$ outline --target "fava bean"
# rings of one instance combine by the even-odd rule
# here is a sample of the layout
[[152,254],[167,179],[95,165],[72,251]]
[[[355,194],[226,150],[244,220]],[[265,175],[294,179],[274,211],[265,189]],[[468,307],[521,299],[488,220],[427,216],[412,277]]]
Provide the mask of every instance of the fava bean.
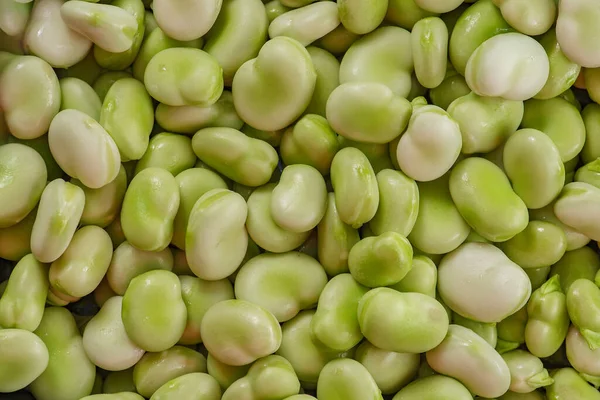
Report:
[[532,294],[527,305],[527,309],[528,319],[525,328],[525,342],[529,351],[534,355],[538,357],[548,357],[556,352],[560,347],[566,337],[569,324],[569,316],[567,313],[566,296],[561,289],[560,284],[559,276],[555,275],[534,292]]
[[439,346],[425,353],[430,366],[437,372],[457,379],[474,394],[487,397],[494,397],[502,395],[508,390],[511,380],[511,375],[507,364],[504,360],[485,340],[469,329],[458,325],[451,324],[445,338]]

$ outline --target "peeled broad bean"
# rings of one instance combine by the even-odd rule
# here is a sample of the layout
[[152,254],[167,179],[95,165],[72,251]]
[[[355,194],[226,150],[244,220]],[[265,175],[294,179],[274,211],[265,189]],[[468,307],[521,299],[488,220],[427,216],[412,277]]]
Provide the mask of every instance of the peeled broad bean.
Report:
[[529,351],[534,355],[538,357],[548,357],[555,353],[560,347],[566,337],[569,324],[569,315],[567,314],[566,297],[560,287],[559,276],[554,276],[532,293],[527,306],[528,319],[525,328],[525,342]]
[[351,359],[338,359],[330,361],[324,368],[319,376],[317,387],[317,397],[321,400],[356,400],[365,399],[382,400],[383,398],[377,384],[369,372],[363,365],[356,361]]
[[514,262],[525,269],[530,269],[548,267],[554,264],[560,260],[566,252],[567,244],[566,236],[561,228],[549,222],[538,221],[532,220],[523,231],[511,239],[501,244],[500,247],[507,256]]
[[154,0],[152,9],[158,25],[166,34],[177,40],[191,40],[199,38],[205,35],[215,23],[221,9],[222,4],[222,0],[214,0],[206,2],[194,0],[189,0],[182,2],[174,3],[168,0]]
[[183,375],[168,381],[155,391],[150,400],[220,400],[221,396],[221,390],[218,383],[213,377],[205,373],[197,372]]
[[450,192],[453,200],[460,213],[466,221],[475,231],[488,240],[499,242],[506,241],[525,229],[528,222],[527,208],[524,202],[513,190],[508,179],[502,170],[489,161],[479,157],[473,157],[460,161],[453,169],[450,175]]
[[503,18],[514,28],[520,32],[532,36],[538,36],[548,31],[555,21],[557,12],[557,6],[555,2],[551,0],[535,0],[527,2],[521,2],[518,0],[492,0],[501,10]]
[[84,350],[82,338],[76,325],[75,320],[67,309],[59,307],[47,307],[45,311],[41,323],[34,333],[42,339],[47,348],[50,355],[48,365],[40,376],[31,383],[30,390],[37,400],[50,400],[72,398],[80,398],[91,394],[96,374],[96,369],[94,365],[88,358]]
[[501,98],[480,96],[472,92],[454,100],[445,107],[450,116],[459,124],[462,141],[461,151],[465,154],[486,153],[498,148],[509,136],[516,132],[523,117],[524,107],[522,101],[505,100]]
[[171,173],[161,168],[152,167],[143,170],[134,177],[126,191],[120,216],[124,235],[129,243],[141,250],[152,251],[161,251],[167,247],[173,237],[173,222],[179,206],[180,198],[177,182]]
[[223,91],[223,85],[222,68],[214,57],[202,50],[194,48],[176,47],[178,48],[169,48],[161,51],[153,57],[148,64],[144,73],[144,83],[149,94],[159,102],[172,106],[184,106],[188,105],[209,106],[217,102]]
[[397,352],[422,353],[431,350],[441,343],[448,330],[448,319],[447,314],[442,305],[436,300],[420,293],[403,293],[387,288],[378,288],[371,290],[363,296],[358,305],[358,319],[361,331],[370,343],[382,349]]
[[369,222],[369,226],[374,233],[379,235],[391,231],[406,236],[411,232],[415,224],[419,214],[419,189],[416,182],[401,172],[391,169],[385,169],[377,173],[376,177],[378,185],[380,201],[375,215]]
[[[137,392],[141,394],[146,398],[151,398],[158,389],[162,386],[173,379],[193,373],[203,373],[207,371],[207,362],[205,357],[201,353],[185,347],[179,346],[174,346],[166,350],[160,352],[144,354],[140,361],[135,366],[133,370],[133,379]],[[209,382],[217,386],[216,382]]]
[[[511,136],[504,147],[504,166],[516,192],[526,203],[529,208],[541,208],[549,204],[558,194],[562,188],[564,180],[564,168],[560,158],[559,151],[549,138],[541,132],[533,129],[523,129]],[[523,175],[521,171],[528,171],[528,175]],[[525,163],[533,163],[527,167]]]
[[317,382],[320,372],[327,363],[333,359],[340,357],[345,357],[349,352],[344,353],[332,351],[317,345],[313,340],[311,334],[311,322],[315,313],[314,310],[301,311],[297,316],[282,324],[282,340],[280,348],[277,350],[277,354],[288,360],[294,369],[303,387],[316,387]]
[[510,390],[517,393],[529,393],[538,388],[550,385],[554,382],[540,359],[523,350],[515,350],[503,354],[502,357],[507,364],[511,374],[511,379]]
[[588,68],[600,67],[599,44],[595,39],[598,37],[598,27],[593,23],[600,15],[600,7],[594,0],[570,0],[560,2],[558,6],[558,17],[556,23],[557,37],[560,45],[564,53],[572,60],[583,67]]
[[3,31],[10,36],[17,36],[23,33],[25,29],[31,13],[31,5],[29,2],[9,1],[2,1],[0,4],[0,30]]
[[159,270],[152,270],[132,279],[123,297],[122,318],[127,335],[135,344],[144,350],[156,352],[163,351],[170,348],[178,342],[184,332],[186,325],[187,313],[185,304],[182,298],[180,281],[176,275],[169,271]]
[[25,219],[33,210],[43,194],[47,178],[47,169],[42,158],[39,153],[27,146],[15,143],[0,146],[0,180],[2,184],[0,188],[0,228],[8,228],[17,224]]
[[111,261],[112,253],[112,243],[107,232],[98,226],[91,225],[83,227],[76,231],[64,253],[50,265],[49,278],[50,285],[55,292],[78,298],[84,297],[93,292],[107,272]]
[[595,214],[595,208],[592,204],[597,204],[598,199],[600,199],[600,189],[587,183],[577,182],[566,184],[554,206],[554,211],[556,215],[561,221],[594,240],[600,240],[600,229],[598,229],[598,218]]
[[434,181],[418,183],[419,197],[419,211],[415,224],[408,237],[409,240],[414,247],[422,251],[433,254],[445,254],[455,249],[465,241],[470,232],[470,228],[461,215],[451,196],[449,189],[449,173],[442,177]]
[[223,0],[220,12],[213,26],[206,36],[206,42],[203,49],[214,57],[223,68],[223,78],[226,85],[231,86],[233,78],[238,69],[247,61],[256,57],[267,39],[268,20],[263,3],[259,0]]
[[129,339],[122,320],[122,311],[123,297],[119,296],[115,296],[108,299],[97,314],[87,323],[83,335],[83,347],[88,357],[94,364],[107,371],[120,371],[132,367],[141,359],[145,352],[142,348],[139,347]]
[[[30,52],[44,60],[56,68],[67,68],[76,64],[82,60],[90,50],[92,46],[92,42],[87,38],[74,31],[67,26],[63,20],[61,14],[61,6],[66,2],[63,0],[43,0],[35,2],[28,25],[25,31],[24,38],[27,47]],[[53,45],[48,45],[50,41]]]
[[411,74],[414,68],[412,54],[410,33],[406,30],[395,26],[383,26],[354,42],[345,53],[340,64],[340,83],[380,83],[386,85],[392,93],[387,96],[395,95],[396,102],[410,93],[411,85]]
[[271,213],[273,192],[275,188],[275,184],[269,184],[260,187],[254,190],[248,199],[247,203],[248,213],[247,211],[246,227],[247,233],[256,244],[267,251],[275,253],[283,253],[293,250],[306,241],[310,234],[310,231],[302,232],[295,232],[289,231],[280,227],[273,218]]
[[97,94],[91,86],[87,83],[78,78],[68,77],[60,80],[61,98],[61,111],[67,109],[76,109],[88,115],[97,121],[99,121],[102,104]]
[[282,173],[279,182],[273,190],[271,198],[271,215],[276,224],[286,230],[294,232],[304,232],[312,230],[322,219],[326,211],[327,191],[325,181],[320,173],[315,168],[304,165],[292,165],[286,167]]
[[20,329],[6,329],[0,329],[0,351],[3,355],[2,362],[0,365],[0,393],[9,393],[17,391],[26,387],[38,378],[46,369],[49,363],[49,352],[44,342],[37,336],[29,331]]
[[[338,14],[338,8],[343,12],[344,5],[339,5],[333,2],[319,2],[286,12],[276,18],[270,23],[268,31],[271,38],[279,36],[286,36],[294,39],[306,46],[317,40],[333,30],[340,24],[340,16],[345,14]],[[361,18],[365,17],[364,13]]]
[[72,239],[80,220],[84,209],[85,197],[82,189],[61,179],[56,179],[48,184],[42,194],[31,235],[31,249],[34,256],[41,262],[49,263],[55,261],[64,253]]
[[588,343],[577,327],[571,325],[568,332],[566,340],[566,354],[569,362],[584,378],[600,376],[600,359],[598,356],[600,350],[596,349],[591,349]]
[[131,243],[125,241],[116,247],[112,256],[109,267],[106,273],[106,279],[111,289],[118,295],[124,295],[132,279],[140,275],[150,271],[159,269],[171,271],[173,268],[173,256],[169,248],[159,251],[149,251],[141,250],[131,245]]
[[12,271],[5,289],[0,298],[0,326],[6,329],[12,328],[26,330],[32,332],[38,328],[43,316],[47,293],[49,285],[48,278],[48,266],[36,260],[33,255],[28,254],[19,261]]
[[278,36],[268,41],[260,50],[257,57],[244,63],[237,71],[233,80],[232,89],[234,104],[239,115],[244,122],[258,129],[269,130],[276,130],[284,128],[298,118],[309,105],[316,83],[317,75],[308,52],[301,43],[294,39],[282,36]]
[[582,150],[586,137],[586,132],[584,122],[576,107],[563,98],[556,97],[552,99],[544,100],[531,99],[525,102],[525,110],[521,124],[522,128],[529,128],[536,129],[543,132],[550,137],[558,149],[564,163],[577,156]]
[[447,112],[437,106],[422,104],[420,100],[414,100],[413,105],[413,112],[406,130],[401,137],[398,144],[396,155],[399,167],[406,175],[418,181],[431,181],[439,178],[451,169],[460,154],[462,146],[462,139],[459,124],[451,118]]
[[411,32],[411,39],[413,56],[415,67],[415,73],[420,84],[427,88],[434,88],[440,85],[445,78],[447,62],[448,35],[448,31],[447,27],[441,19],[436,17],[431,17],[423,19],[416,23]]
[[458,19],[450,36],[449,47],[449,58],[453,66],[459,74],[465,76],[466,66],[471,56],[479,46],[487,40],[497,35],[512,31],[511,27],[503,18],[500,9],[495,6],[491,0],[479,0],[473,5],[466,9]]
[[447,335],[440,345],[426,353],[427,361],[436,372],[455,378],[465,385],[473,394],[492,398],[504,394],[509,388],[511,381],[511,375],[508,365],[503,359],[486,341],[471,330],[458,325],[450,325]]
[[353,246],[349,254],[348,262],[350,272],[356,281],[361,284],[368,287],[374,287],[389,286],[400,282],[408,273],[411,269],[412,263],[413,249],[408,240],[403,236],[395,232],[387,232],[378,236],[370,237],[363,239]]
[[586,279],[578,279],[572,283],[566,293],[566,303],[569,316],[574,326],[578,328],[581,334],[588,344],[590,349],[593,350],[600,348],[599,338],[600,334],[600,316],[598,310],[600,306],[600,289],[593,281]]
[[247,186],[256,187],[266,184],[271,178],[277,165],[278,158],[275,149],[267,143],[261,140],[252,138],[233,128],[221,127],[200,129],[192,138],[192,148],[198,158],[221,174],[236,182]]
[[370,82],[348,82],[342,84],[333,90],[327,101],[326,110],[327,119],[333,130],[348,139],[368,143],[387,143],[400,135],[408,124],[412,109],[411,104],[404,98],[394,94],[391,89],[382,83]]
[[321,265],[311,257],[297,252],[290,252],[281,254],[262,254],[252,258],[243,265],[238,272],[235,283],[235,293],[237,299],[249,301],[260,306],[269,311],[281,322],[285,322],[296,316],[301,310],[311,308],[315,306],[327,282],[327,277]]
[[11,134],[20,139],[35,139],[46,133],[55,115],[59,112],[61,99],[59,82],[55,73],[50,65],[42,59],[32,56],[17,57],[4,68],[0,77],[0,107],[3,111],[6,124]]
[[388,0],[378,0],[368,5],[356,0],[343,0],[338,3],[339,15],[342,25],[351,32],[357,34],[365,34],[374,30],[384,20],[388,5]]
[[205,314],[201,324],[201,333],[205,347],[218,361],[233,366],[241,366],[249,364],[260,358],[276,352],[281,345],[282,335],[281,327],[273,314],[261,306],[242,300],[225,300],[215,304]]
[[324,288],[319,298],[316,312],[311,321],[312,336],[315,343],[336,352],[348,351],[359,343],[363,337],[359,323],[357,309],[360,301],[369,289],[357,283],[350,274],[345,273],[336,276],[329,281]]
[[[550,73],[545,85],[534,97],[537,99],[549,99],[561,95],[571,87],[575,82],[582,68],[576,63],[570,60],[563,52],[560,45],[557,40],[556,29],[551,29],[539,39],[540,44],[544,47],[548,57],[550,65]],[[544,0],[540,0],[544,2],[551,3],[550,1]],[[516,4],[514,0],[509,0]]]
[[378,348],[366,341],[365,341],[356,349],[355,359],[365,366],[375,380],[383,394],[390,394],[395,393],[401,388],[408,384],[415,376],[418,370],[420,363],[420,358],[418,354],[412,353],[399,353],[383,350]]
[[115,53],[125,52],[132,47],[134,38],[138,28],[138,23],[135,17],[126,10],[110,4],[103,4],[77,0],[72,0],[65,3],[61,6],[61,16],[66,25],[71,29],[87,38],[98,46],[107,51]]
[[[113,181],[119,172],[121,160],[117,146],[112,138],[96,120],[80,111],[72,109],[60,111],[52,121],[49,128],[48,139],[51,152],[61,169],[74,178],[79,180],[89,188],[98,189]],[[69,145],[75,143],[79,144],[76,152],[71,151]]]
[[379,202],[379,192],[376,177],[373,169],[369,161],[361,151],[355,148],[346,148],[339,151],[334,158],[331,167],[331,180],[334,191],[336,205],[341,220],[356,229],[360,228],[364,224],[373,218],[377,210]]
[[467,388],[459,381],[447,376],[439,375],[427,376],[414,381],[399,391],[393,398],[393,400],[471,400],[473,397]]
[[452,310],[465,317],[481,322],[498,322],[519,310],[525,305],[531,294],[531,284],[526,274],[518,265],[514,263],[500,250],[491,244],[479,243],[465,243],[442,259],[438,269],[438,290],[442,299]]
[[347,224],[342,221],[338,212],[335,200],[335,195],[332,193],[328,193],[326,211],[317,228],[318,250],[318,259],[329,276],[333,276],[349,271],[348,262],[349,253],[351,249],[360,239],[358,230]]
[[132,78],[122,78],[115,81],[108,90],[104,98],[99,121],[113,139],[118,148],[122,161],[139,160],[146,152],[149,145],[149,138],[153,124],[153,109],[151,99],[142,83]]
[[563,368],[556,371],[551,375],[555,382],[546,388],[547,399],[552,400],[573,399],[577,398],[589,400],[596,400],[600,399],[600,392],[591,386],[572,368]]
[[256,361],[250,368],[245,376],[239,379],[226,389],[223,395],[222,400],[232,400],[244,398],[252,398],[258,400],[267,400],[269,397],[274,398],[285,398],[300,392],[300,383],[289,361],[278,355],[270,355]]
[[543,47],[533,39],[520,33],[506,33],[492,37],[481,44],[470,57],[466,65],[465,76],[467,83],[472,90],[479,95],[500,97],[510,100],[523,101],[534,97],[544,86],[549,76],[549,61]]

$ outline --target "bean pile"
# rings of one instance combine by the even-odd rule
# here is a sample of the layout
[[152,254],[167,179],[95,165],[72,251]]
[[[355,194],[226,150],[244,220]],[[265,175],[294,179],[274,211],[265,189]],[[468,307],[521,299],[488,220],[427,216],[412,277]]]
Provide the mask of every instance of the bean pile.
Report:
[[600,400],[600,144],[600,0],[591,0],[207,0],[0,0],[0,399],[75,400]]

